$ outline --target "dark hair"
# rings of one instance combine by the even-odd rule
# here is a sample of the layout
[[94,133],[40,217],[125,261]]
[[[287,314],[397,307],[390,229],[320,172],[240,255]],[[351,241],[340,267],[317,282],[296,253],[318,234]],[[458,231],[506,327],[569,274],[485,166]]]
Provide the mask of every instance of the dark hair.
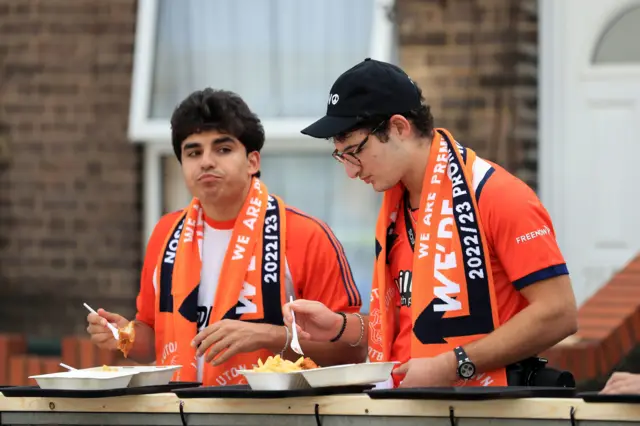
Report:
[[[416,88],[421,101],[421,106],[412,110],[398,114],[403,116],[412,123],[417,134],[421,137],[428,137],[432,136],[434,127],[434,119],[431,113],[430,106],[426,104],[420,88],[416,84]],[[380,125],[389,119],[392,115],[369,115],[358,117],[361,120],[352,128],[335,136],[334,140],[340,141],[345,139],[351,133],[358,130],[366,130],[371,131],[378,128],[374,133],[382,142],[388,142],[388,122],[381,126]]]
[[[234,92],[205,88],[204,90],[192,92],[186,99],[182,101],[174,111],[171,118],[172,142],[174,152],[180,162],[182,142],[192,134],[214,130],[234,136],[243,144],[248,154],[255,151],[260,152],[264,144],[265,139],[264,130],[260,120],[250,109],[241,97]],[[254,176],[260,177],[259,170]]]

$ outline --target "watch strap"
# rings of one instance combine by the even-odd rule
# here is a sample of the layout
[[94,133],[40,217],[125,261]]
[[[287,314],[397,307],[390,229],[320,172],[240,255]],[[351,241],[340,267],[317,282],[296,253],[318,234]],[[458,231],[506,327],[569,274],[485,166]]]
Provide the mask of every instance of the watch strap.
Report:
[[468,360],[468,357],[464,349],[460,346],[454,348],[454,353],[455,353],[458,364],[467,360]]

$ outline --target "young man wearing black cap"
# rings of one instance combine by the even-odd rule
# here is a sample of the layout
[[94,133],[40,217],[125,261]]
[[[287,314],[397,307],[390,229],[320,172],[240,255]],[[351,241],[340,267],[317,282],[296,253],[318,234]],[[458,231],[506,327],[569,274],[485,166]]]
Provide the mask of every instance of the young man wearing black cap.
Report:
[[[329,91],[326,115],[301,132],[312,137],[332,140],[336,148],[333,155],[351,178],[358,178],[384,195],[376,230],[376,255],[369,321],[369,357],[371,361],[396,361],[401,363],[394,373],[395,386],[504,386],[512,383],[511,367],[545,350],[576,331],[576,305],[566,265],[556,241],[550,217],[534,192],[523,182],[496,164],[478,157],[472,150],[460,144],[446,129],[434,128],[433,118],[420,90],[404,71],[392,64],[366,59],[341,75]],[[335,314],[318,302],[299,300],[284,306],[285,322],[290,321],[293,309],[304,338],[319,341],[334,339],[355,342],[360,331],[356,317]]]

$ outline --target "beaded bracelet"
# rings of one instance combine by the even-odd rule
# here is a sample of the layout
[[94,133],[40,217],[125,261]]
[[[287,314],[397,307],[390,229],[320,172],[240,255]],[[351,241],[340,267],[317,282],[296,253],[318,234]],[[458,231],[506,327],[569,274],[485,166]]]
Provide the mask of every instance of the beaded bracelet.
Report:
[[340,330],[336,337],[335,337],[329,341],[331,342],[337,342],[342,336],[346,328],[347,320],[347,318],[345,314],[341,312],[336,312],[343,317],[343,322]]

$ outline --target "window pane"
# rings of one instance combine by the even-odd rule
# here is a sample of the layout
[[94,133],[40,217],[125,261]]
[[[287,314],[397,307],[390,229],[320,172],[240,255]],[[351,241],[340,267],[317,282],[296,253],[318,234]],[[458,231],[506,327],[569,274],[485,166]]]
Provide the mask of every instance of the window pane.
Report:
[[298,208],[326,222],[332,229],[344,247],[356,283],[361,292],[364,312],[368,312],[370,290],[371,290],[373,263],[375,256],[375,226],[382,197],[360,181],[349,179],[340,165],[329,155],[323,155],[303,153],[264,155],[262,159],[262,178],[271,192],[281,196],[287,204]]
[[374,0],[159,0],[154,73],[150,110],[152,118],[168,118],[178,102],[188,93],[208,86],[235,91],[240,94],[256,113],[262,118],[316,116],[323,113],[331,84],[342,72],[368,56]]
[[[281,196],[287,204],[295,207],[326,222],[332,229],[344,247],[355,281],[361,292],[364,312],[368,312],[369,298],[372,280],[372,271],[375,254],[375,225],[382,197],[360,181],[349,179],[340,165],[329,155],[320,155],[316,153],[279,153],[262,155],[262,178],[271,193]],[[163,208],[165,213],[182,208],[189,203],[190,197],[184,184],[179,165],[174,156],[168,156],[163,159]]]
[[182,209],[189,204],[191,200],[191,196],[184,182],[182,175],[181,167],[175,155],[164,155],[162,159],[161,169],[163,178],[162,185],[162,214],[165,214]]
[[604,33],[595,51],[593,62],[597,64],[633,64],[640,65],[640,38],[640,8],[635,8],[628,11],[613,23]]

